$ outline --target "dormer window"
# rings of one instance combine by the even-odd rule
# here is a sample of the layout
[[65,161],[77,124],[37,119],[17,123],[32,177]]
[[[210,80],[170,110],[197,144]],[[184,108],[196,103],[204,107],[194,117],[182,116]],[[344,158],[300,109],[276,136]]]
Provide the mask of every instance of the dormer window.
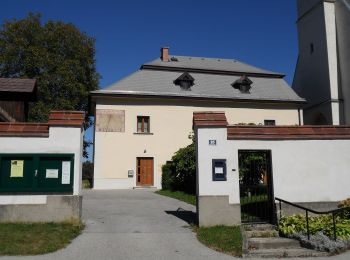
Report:
[[233,88],[240,90],[241,93],[250,93],[251,86],[253,82],[246,76],[245,75],[243,76],[231,84]]
[[174,84],[181,87],[181,89],[186,90],[190,90],[190,89],[194,84],[194,78],[187,72],[184,73],[174,81]]

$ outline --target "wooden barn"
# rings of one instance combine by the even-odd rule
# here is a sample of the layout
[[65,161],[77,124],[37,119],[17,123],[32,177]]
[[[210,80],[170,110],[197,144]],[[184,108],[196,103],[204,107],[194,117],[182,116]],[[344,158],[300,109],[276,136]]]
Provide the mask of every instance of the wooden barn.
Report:
[[36,101],[37,93],[36,80],[34,79],[5,78],[0,78],[0,122],[23,122],[27,121],[28,115],[28,103],[31,102]]

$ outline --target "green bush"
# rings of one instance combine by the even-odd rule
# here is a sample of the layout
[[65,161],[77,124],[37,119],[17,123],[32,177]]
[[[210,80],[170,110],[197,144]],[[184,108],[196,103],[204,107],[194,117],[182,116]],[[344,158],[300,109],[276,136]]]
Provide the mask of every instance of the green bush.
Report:
[[176,152],[172,158],[172,162],[166,164],[162,166],[162,189],[166,190],[177,191],[182,191],[189,194],[196,194],[196,161],[195,144],[194,139],[191,134],[188,138],[192,139],[192,143],[186,147],[180,149]]
[[84,161],[82,167],[82,180],[87,180],[89,183],[89,188],[92,188],[93,184],[94,170],[94,165],[93,163],[89,161]]
[[[350,198],[347,199],[342,201],[338,204],[338,208],[341,208],[350,207]],[[348,210],[346,210],[342,215],[343,218],[350,219],[350,209]]]
[[[306,218],[302,215],[294,215],[287,217],[282,217],[279,223],[278,227],[280,232],[285,235],[288,235],[296,233],[301,233],[306,234],[307,232]],[[323,216],[311,217],[309,219],[309,226],[310,234],[315,234],[321,232],[327,236],[331,238],[333,237],[333,226],[332,215],[321,215]],[[336,234],[338,238],[346,239],[350,238],[350,220],[341,218],[340,216],[336,216]]]
[[168,163],[162,166],[162,189],[165,190],[169,190],[174,191],[176,188],[176,180],[174,172],[172,163]]
[[191,194],[196,194],[196,163],[195,144],[193,143],[188,146],[184,148],[179,149],[172,158],[176,183],[175,184],[175,189]]

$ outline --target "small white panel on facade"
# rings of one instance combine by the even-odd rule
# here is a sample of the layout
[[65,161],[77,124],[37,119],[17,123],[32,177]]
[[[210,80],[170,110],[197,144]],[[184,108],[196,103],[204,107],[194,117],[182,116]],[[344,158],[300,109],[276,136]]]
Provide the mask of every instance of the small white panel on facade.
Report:
[[70,174],[71,162],[69,161],[63,161],[62,164],[62,184],[70,184]]
[[46,169],[46,178],[58,178],[58,174],[59,170],[57,169]]
[[224,172],[222,167],[215,167],[215,174],[223,174]]
[[128,177],[131,178],[134,176],[134,171],[132,170],[128,170]]

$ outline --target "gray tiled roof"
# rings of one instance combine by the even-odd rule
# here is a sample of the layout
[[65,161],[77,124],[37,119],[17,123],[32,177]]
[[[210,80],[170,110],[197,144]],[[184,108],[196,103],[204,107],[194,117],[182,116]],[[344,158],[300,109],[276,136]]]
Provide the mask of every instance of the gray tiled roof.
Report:
[[[159,58],[152,61],[144,64],[144,66],[156,66],[174,68],[200,69],[205,70],[224,71],[231,72],[254,73],[262,74],[281,75],[283,74],[279,73],[273,72],[255,67],[236,60],[231,59],[209,58],[196,57],[180,56],[170,56],[170,61],[163,61]],[[176,58],[178,61],[172,61],[171,57],[172,58]]]
[[35,87],[36,81],[35,79],[30,79],[10,78],[0,78],[0,91],[7,92],[16,92],[27,93],[31,93],[33,92]]
[[177,96],[186,97],[218,98],[233,99],[265,100],[278,101],[304,102],[304,100],[295,93],[282,78],[256,77],[249,77],[253,82],[252,87],[249,94],[242,93],[237,89],[234,88],[230,85],[241,76],[229,75],[222,75],[203,73],[198,73],[190,72],[190,75],[195,79],[194,84],[189,91],[183,90],[174,84],[174,80],[180,76],[183,72],[169,71],[163,71],[142,69],[113,84],[107,88],[91,92],[98,94],[143,95]]

